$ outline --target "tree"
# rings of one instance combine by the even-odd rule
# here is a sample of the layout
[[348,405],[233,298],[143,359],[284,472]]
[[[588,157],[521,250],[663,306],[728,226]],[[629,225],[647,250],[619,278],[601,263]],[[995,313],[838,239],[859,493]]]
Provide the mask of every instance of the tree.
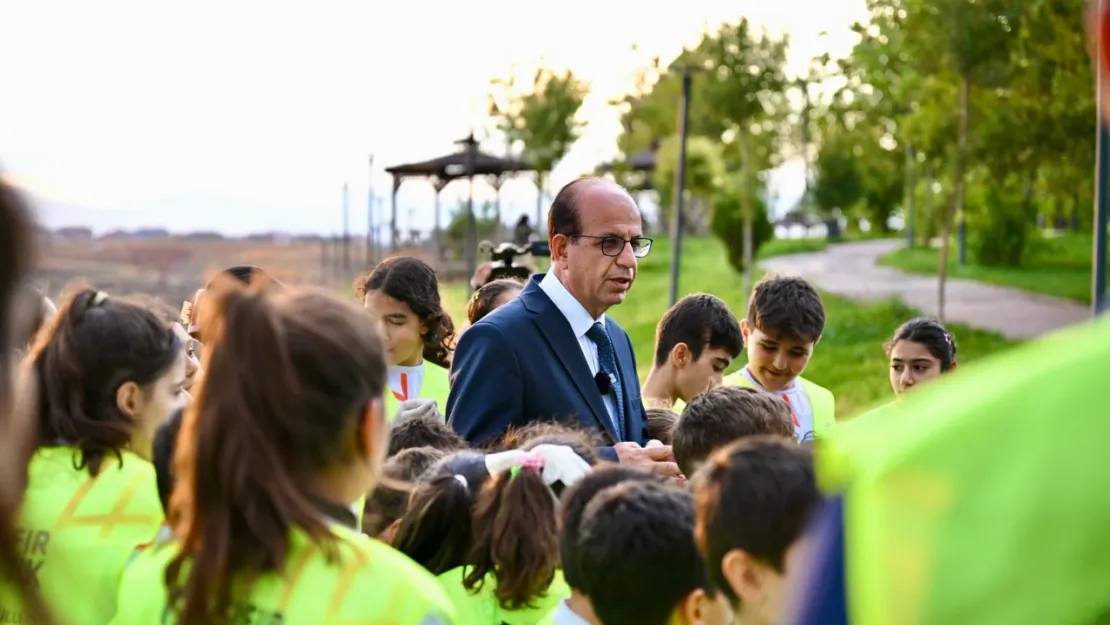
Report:
[[814,186],[812,192],[815,205],[825,219],[832,217],[837,209],[846,212],[863,197],[863,184],[855,153],[848,141],[825,138],[816,157]]
[[[725,178],[725,167],[720,144],[706,137],[690,136],[687,142],[685,191],[693,201],[686,206],[689,216],[686,220],[687,229],[696,230],[703,225],[708,225],[708,214],[714,196],[723,185]],[[656,166],[652,179],[653,188],[658,192],[662,223],[668,223],[675,204],[675,185],[681,137],[674,135],[663,141],[658,150]]]
[[[514,94],[508,99],[491,97],[490,112],[508,139],[514,143],[518,141],[523,145],[523,159],[536,170],[537,198],[537,224],[542,221],[543,194],[546,181],[553,169],[569,151],[578,138],[585,123],[577,117],[588,90],[588,85],[568,70],[560,73],[541,66],[534,75],[531,92]],[[512,79],[493,83],[513,88]]]

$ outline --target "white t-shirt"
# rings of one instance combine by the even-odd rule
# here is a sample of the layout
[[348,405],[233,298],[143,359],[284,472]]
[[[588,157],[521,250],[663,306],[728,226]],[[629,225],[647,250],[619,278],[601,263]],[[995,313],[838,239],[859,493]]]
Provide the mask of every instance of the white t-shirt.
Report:
[[746,366],[742,371],[742,375],[756,388],[772,393],[782,398],[791,408],[796,439],[800,442],[808,442],[814,439],[814,424],[812,407],[803,386],[795,381],[786,389],[779,391],[769,391],[757,382]]
[[414,366],[388,366],[388,385],[394,396],[400,403],[410,399],[419,398],[424,375],[424,363]]
[[565,599],[558,604],[552,615],[552,620],[555,625],[590,625],[588,621],[577,614],[569,606],[568,601]]

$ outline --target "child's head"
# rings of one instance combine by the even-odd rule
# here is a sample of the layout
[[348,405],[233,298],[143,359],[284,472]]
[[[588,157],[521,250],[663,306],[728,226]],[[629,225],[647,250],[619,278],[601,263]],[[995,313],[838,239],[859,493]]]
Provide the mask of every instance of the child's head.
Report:
[[391,537],[399,521],[407,509],[412,487],[406,487],[415,481],[446,455],[443,451],[430,447],[407,448],[388,460],[383,466],[381,483],[366,500],[361,528],[365,534],[377,537],[386,542],[391,542]]
[[408,506],[393,534],[392,545],[436,576],[469,563],[473,536],[472,509],[482,488],[489,478],[483,454],[470,451],[462,451],[451,454],[437,462],[422,475],[408,502]]
[[933,379],[957,367],[956,352],[957,348],[954,336],[938,321],[928,318],[916,318],[907,322],[897,329],[893,337],[886,345],[886,351],[890,361],[890,382],[895,393],[900,394],[919,384]]
[[436,274],[428,264],[416,258],[404,256],[395,256],[382,261],[366,277],[356,280],[355,288],[363,303],[364,308],[376,319],[386,344],[389,365],[416,366],[427,360],[442,367],[449,366],[454,329],[452,320],[442,307]]
[[467,449],[467,444],[459,435],[444,422],[435,417],[416,417],[393,423],[390,429],[390,436],[387,451],[387,457],[391,457],[407,449],[421,447],[430,447],[445,452],[450,452]]
[[673,485],[638,481],[613,486],[598,494],[587,506],[579,527],[577,560],[584,593],[599,621],[609,625],[728,625],[732,615],[725,595],[712,585],[695,540],[695,518],[693,501],[688,490]]
[[467,306],[468,321],[472,325],[496,309],[518,297],[525,285],[516,280],[507,278],[490,281],[474,292]]
[[596,468],[563,493],[560,501],[559,520],[559,547],[561,564],[565,580],[571,589],[581,591],[583,587],[581,577],[577,567],[579,526],[586,508],[595,496],[608,488],[627,481],[644,481],[658,483],[664,481],[659,476],[647,470],[615,464],[608,464]]
[[503,437],[501,447],[505,449],[519,449],[528,451],[542,444],[569,446],[579,456],[592,466],[600,462],[595,450],[603,445],[600,438],[595,431],[581,428],[574,425],[545,421],[540,421],[518,428],[510,428]]
[[815,345],[820,339],[825,327],[825,312],[821,297],[813,287],[801,278],[775,276],[762,279],[755,285],[750,299],[746,318],[741,324],[745,344],[748,351],[748,370],[765,389],[776,391],[788,388],[807,366]]
[[712,389],[694,398],[681,415],[675,427],[672,444],[675,459],[684,475],[691,476],[704,461],[716,450],[742,438],[764,435],[770,435],[793,439],[794,433],[790,408],[783,400],[769,393],[752,388],[725,386]]
[[646,410],[645,415],[647,422],[648,435],[649,439],[658,440],[664,444],[669,445],[673,443],[674,431],[676,425],[679,418],[679,414],[672,410],[663,408],[653,408]]
[[177,439],[183,419],[184,409],[179,408],[164,422],[157,429],[154,435],[153,444],[152,462],[154,466],[159,497],[164,511],[168,518],[170,507],[170,499],[172,494],[174,481],[173,474],[173,458],[175,453]]
[[715,453],[691,481],[697,505],[697,537],[711,580],[728,595],[743,623],[775,623],[784,601],[785,562],[789,551],[801,534],[808,517],[820,501],[811,453],[807,448],[786,440],[764,437],[740,441]]
[[687,402],[694,396],[710,387],[719,385],[725,370],[743,349],[743,340],[739,323],[726,304],[717,297],[707,294],[695,294],[684,297],[666,312],[656,328],[655,367],[671,366],[675,372],[675,382],[678,398]]
[[103,459],[127,449],[147,458],[151,457],[155,431],[175,410],[185,404],[186,363],[180,340],[176,334],[153,314],[143,308],[92,289],[78,289],[66,300],[51,325],[39,332],[28,359],[38,380],[36,405],[39,446],[51,446],[63,441],[80,449],[81,455],[78,465],[96,475]]
[[248,289],[228,280],[213,289],[202,323],[210,343],[206,361],[208,375],[185,415],[175,455],[176,482],[170,509],[182,549],[167,570],[166,584],[184,589],[178,623],[219,622],[232,601],[230,586],[220,581],[284,570],[290,551],[290,535],[299,534],[330,548],[335,535],[324,504],[319,501],[321,484],[327,484],[327,503],[350,506],[373,490],[385,453],[388,435],[382,402],[387,376],[383,345],[377,329],[363,311],[324,292],[296,289],[269,291],[259,284]]

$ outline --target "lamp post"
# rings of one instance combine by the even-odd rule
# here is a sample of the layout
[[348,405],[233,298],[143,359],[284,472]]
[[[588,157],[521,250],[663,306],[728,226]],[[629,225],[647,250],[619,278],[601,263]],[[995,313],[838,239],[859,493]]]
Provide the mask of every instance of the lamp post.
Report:
[[672,238],[672,247],[670,293],[670,302],[672,306],[677,302],[680,273],[680,267],[683,229],[684,225],[684,192],[686,173],[686,163],[690,97],[692,81],[692,76],[690,67],[684,67],[682,75],[682,102],[680,116],[680,141],[679,158],[676,177],[676,203],[671,222]]
[[[1098,122],[1096,156],[1096,176],[1093,251],[1092,286],[1092,311],[1095,316],[1105,313],[1107,309],[1106,277],[1107,253],[1107,231],[1110,214],[1110,200],[1107,196],[1107,185],[1110,178],[1110,132],[1101,116],[1104,109],[1103,92],[1106,86],[1102,71],[1098,71],[1097,106]],[[1097,58],[1103,58],[1104,48],[1109,42],[1104,41],[1103,31],[1100,27],[1097,44],[1098,50]],[[1108,0],[1099,0],[1101,11],[1107,10]]]

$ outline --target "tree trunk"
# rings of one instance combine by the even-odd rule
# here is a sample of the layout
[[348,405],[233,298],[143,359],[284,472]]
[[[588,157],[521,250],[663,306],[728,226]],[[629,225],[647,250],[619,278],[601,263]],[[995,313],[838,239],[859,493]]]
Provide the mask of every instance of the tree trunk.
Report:
[[958,212],[962,211],[963,206],[970,119],[970,96],[971,82],[970,75],[966,73],[961,77],[960,102],[960,120],[953,189],[946,213],[942,234],[942,246],[939,256],[938,279],[938,319],[943,323],[945,319],[945,301],[949,254],[953,223]]
[[752,278],[753,274],[754,253],[753,249],[753,224],[754,210],[752,204],[752,195],[753,189],[751,171],[751,161],[748,131],[741,123],[738,135],[741,145],[742,174],[743,184],[742,194],[743,228],[742,232],[743,240],[743,253],[744,273],[742,285],[742,292],[746,298],[750,292],[753,282]]

